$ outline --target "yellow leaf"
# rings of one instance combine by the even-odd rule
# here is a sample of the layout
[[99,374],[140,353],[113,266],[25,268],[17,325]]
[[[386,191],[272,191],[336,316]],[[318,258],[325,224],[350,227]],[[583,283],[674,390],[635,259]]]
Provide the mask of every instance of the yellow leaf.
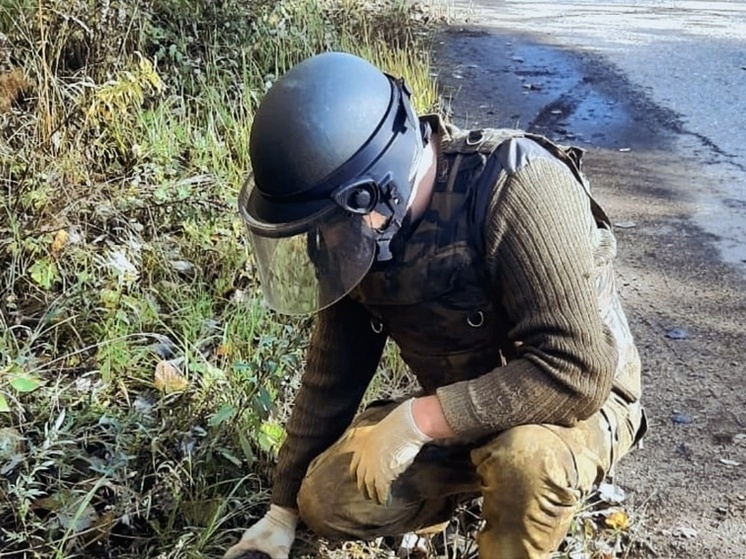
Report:
[[621,531],[625,531],[629,529],[630,525],[630,520],[628,515],[623,511],[615,511],[605,518],[605,522],[606,526],[614,530]]
[[154,378],[154,384],[157,389],[163,392],[168,393],[184,391],[188,385],[188,381],[171,361],[161,360],[156,366]]
[[58,254],[67,244],[69,239],[69,235],[66,230],[62,229],[57,232],[54,238],[51,249],[53,254]]

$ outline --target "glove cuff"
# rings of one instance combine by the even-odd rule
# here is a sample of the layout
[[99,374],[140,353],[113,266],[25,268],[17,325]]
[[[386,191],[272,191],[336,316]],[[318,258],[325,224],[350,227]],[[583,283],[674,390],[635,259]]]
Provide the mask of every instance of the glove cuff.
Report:
[[294,531],[298,525],[299,515],[295,510],[273,504],[271,504],[269,510],[266,515],[268,519],[272,521],[273,523],[282,527],[290,531]]
[[414,420],[413,410],[414,398],[405,401],[403,405],[406,419],[412,435],[412,439],[423,445],[432,441],[434,439],[421,431]]

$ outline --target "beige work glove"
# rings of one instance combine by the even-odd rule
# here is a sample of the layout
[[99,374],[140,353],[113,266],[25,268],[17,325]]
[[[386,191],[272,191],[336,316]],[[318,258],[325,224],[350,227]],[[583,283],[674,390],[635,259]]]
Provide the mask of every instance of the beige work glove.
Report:
[[224,555],[224,559],[233,559],[240,558],[242,554],[252,551],[259,551],[267,554],[273,559],[287,559],[293,542],[295,538],[296,528],[298,521],[298,513],[293,510],[273,504],[261,519],[245,531],[240,541],[229,549]]
[[433,439],[421,432],[414,422],[412,411],[413,398],[399,405],[381,421],[375,425],[353,428],[348,435],[349,439],[349,447],[353,453],[350,466],[350,472],[356,480],[359,490],[369,499],[373,499],[380,505],[388,502],[391,483],[411,465],[423,445],[429,442]]

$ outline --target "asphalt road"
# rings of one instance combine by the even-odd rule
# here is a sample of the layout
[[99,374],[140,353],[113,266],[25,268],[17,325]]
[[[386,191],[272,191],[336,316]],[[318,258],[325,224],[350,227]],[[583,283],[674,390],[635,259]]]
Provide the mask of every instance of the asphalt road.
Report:
[[584,167],[597,197],[615,222],[619,249],[617,267],[620,290],[643,361],[643,396],[651,427],[644,444],[622,460],[614,480],[628,492],[628,505],[634,516],[634,542],[617,557],[669,559],[746,559],[746,550],[746,302],[746,14],[746,2],[644,1],[455,1],[454,23],[438,37],[434,58],[445,107],[454,123],[466,127],[517,127],[537,132],[563,143],[586,147]]
[[[553,98],[578,96],[579,90],[588,85],[580,65],[602,65],[609,83],[603,84],[554,123],[577,134],[581,141],[602,147],[651,148],[642,142],[663,139],[637,133],[634,126],[641,123],[656,127],[659,137],[671,132],[666,141],[675,143],[672,150],[705,169],[711,180],[689,184],[687,193],[697,196],[694,220],[706,231],[717,237],[721,257],[746,274],[746,1],[608,1],[456,0],[451,2],[460,16],[503,33],[521,36],[512,45],[512,60],[518,68],[510,77],[524,84],[521,117],[496,113],[502,125],[530,127],[541,109]],[[628,104],[639,113],[630,116]]]

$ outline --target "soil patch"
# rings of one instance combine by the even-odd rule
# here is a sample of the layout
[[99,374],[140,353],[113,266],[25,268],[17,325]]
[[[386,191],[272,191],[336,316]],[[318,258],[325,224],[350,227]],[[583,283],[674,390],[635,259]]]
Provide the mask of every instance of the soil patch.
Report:
[[622,460],[614,481],[628,492],[631,512],[636,516],[638,541],[626,557],[743,559],[746,555],[746,388],[743,329],[746,322],[745,281],[737,271],[719,261],[715,238],[699,229],[693,218],[697,190],[712,180],[708,168],[679,151],[681,128],[676,115],[655,105],[600,59],[545,45],[531,36],[501,33],[473,26],[446,30],[440,34],[435,60],[451,119],[461,127],[518,127],[587,149],[584,168],[594,187],[594,192],[615,223],[619,243],[618,272],[625,305],[643,358],[645,401],[651,427],[642,447]]

